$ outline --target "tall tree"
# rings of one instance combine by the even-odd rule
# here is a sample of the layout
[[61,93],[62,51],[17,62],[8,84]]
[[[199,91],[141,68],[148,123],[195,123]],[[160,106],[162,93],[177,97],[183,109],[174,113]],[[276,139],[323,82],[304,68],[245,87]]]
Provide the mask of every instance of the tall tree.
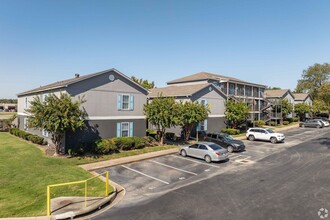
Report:
[[160,144],[164,144],[164,136],[167,128],[173,127],[178,125],[179,123],[179,105],[175,102],[174,98],[165,97],[159,96],[151,101],[151,102],[144,105],[144,114],[146,115],[149,122],[156,127],[158,136],[159,136],[159,140]]
[[183,128],[185,140],[188,141],[193,127],[201,121],[203,121],[208,118],[208,113],[209,115],[210,111],[209,107],[204,105],[197,102],[192,102],[186,101],[188,102],[180,102],[179,105],[180,109],[179,116],[179,123]]
[[31,115],[28,118],[28,126],[38,129],[44,129],[51,135],[51,139],[55,146],[56,151],[56,155],[65,152],[61,152],[61,147],[63,136],[66,131],[74,131],[83,127],[86,114],[85,111],[80,108],[85,101],[85,100],[78,98],[78,100],[73,101],[69,95],[65,93],[61,93],[59,97],[53,94],[51,94],[45,98],[43,102],[37,95],[33,100],[29,109],[25,110]]
[[325,82],[325,83],[321,85],[318,89],[318,99],[323,101],[324,102],[326,107],[329,112],[330,112],[330,82]]
[[155,87],[154,81],[150,82],[147,80],[139,79],[134,76],[132,76],[131,79],[135,82],[139,84],[145,88],[147,89],[151,89]]
[[247,106],[247,104],[242,101],[238,101],[231,99],[229,100],[227,100],[225,104],[226,108],[225,112],[226,122],[227,126],[228,126],[231,128],[237,128],[237,126],[245,122],[248,115],[249,110],[249,106]]
[[281,101],[281,106],[282,104],[281,108],[282,114],[282,118],[284,119],[288,118],[286,117],[293,112],[293,104],[291,103],[286,99],[285,99]]
[[308,69],[307,70],[303,70],[302,79],[298,80],[298,83],[295,92],[299,93],[303,92],[304,93],[308,93],[311,95],[312,99],[316,99],[318,92],[318,88],[328,81],[330,76],[330,65],[329,63],[319,64],[317,63],[312,66],[308,67]]
[[325,102],[322,100],[315,100],[314,99],[313,104],[311,109],[314,116],[320,113],[327,111],[328,109]]
[[306,117],[306,114],[311,112],[311,106],[310,106],[305,103],[296,103],[294,107],[294,111],[297,115],[299,117],[300,121],[304,121]]

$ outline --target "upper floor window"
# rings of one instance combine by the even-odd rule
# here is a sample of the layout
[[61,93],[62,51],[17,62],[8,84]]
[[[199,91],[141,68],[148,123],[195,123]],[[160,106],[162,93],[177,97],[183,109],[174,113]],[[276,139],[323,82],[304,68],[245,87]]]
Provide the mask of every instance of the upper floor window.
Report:
[[118,95],[117,98],[117,109],[120,110],[130,110],[130,111],[134,110],[134,96],[132,95],[128,95],[124,94],[122,95]]
[[253,87],[253,97],[259,97],[259,88],[255,87]]
[[29,107],[28,106],[28,99],[29,98],[25,97],[25,108]]
[[48,130],[47,132],[44,128],[42,131],[42,135],[46,137],[48,137]]
[[46,93],[42,95],[42,101],[45,102],[47,97],[48,97],[48,93]]
[[252,96],[252,87],[250,86],[245,86],[245,95],[248,96]]
[[235,89],[235,84],[231,83],[229,83],[229,95],[235,95],[235,91],[236,87]]
[[244,96],[244,85],[237,85],[237,95],[242,96]]

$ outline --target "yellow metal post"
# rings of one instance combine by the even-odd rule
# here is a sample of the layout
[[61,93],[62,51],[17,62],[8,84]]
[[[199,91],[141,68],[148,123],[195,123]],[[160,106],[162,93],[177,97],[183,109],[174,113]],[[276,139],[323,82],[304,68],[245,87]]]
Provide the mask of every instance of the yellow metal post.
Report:
[[47,214],[49,217],[51,213],[50,208],[50,186],[47,186]]
[[107,170],[106,175],[106,196],[108,196],[109,192],[109,174]]
[[85,207],[87,207],[87,181],[85,181]]

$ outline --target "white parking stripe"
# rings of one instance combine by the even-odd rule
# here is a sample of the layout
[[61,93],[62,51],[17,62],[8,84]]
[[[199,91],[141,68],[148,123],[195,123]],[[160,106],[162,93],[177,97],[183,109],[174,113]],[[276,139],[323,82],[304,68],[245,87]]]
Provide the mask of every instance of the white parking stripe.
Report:
[[134,169],[128,167],[124,165],[120,165],[123,167],[127,169],[137,173],[145,176],[158,181],[166,184],[170,184],[167,182],[159,179],[146,174]]
[[232,155],[232,154],[228,156],[230,159],[238,157],[241,157],[243,155]]
[[202,164],[208,166],[219,168],[220,167],[212,164],[205,163],[190,159],[180,156],[174,155],[169,155],[171,156],[186,160],[196,163]]
[[154,160],[149,160],[152,162],[160,165],[174,169],[180,171],[188,173],[194,175],[198,175],[198,174],[188,171],[178,168],[165,164]]

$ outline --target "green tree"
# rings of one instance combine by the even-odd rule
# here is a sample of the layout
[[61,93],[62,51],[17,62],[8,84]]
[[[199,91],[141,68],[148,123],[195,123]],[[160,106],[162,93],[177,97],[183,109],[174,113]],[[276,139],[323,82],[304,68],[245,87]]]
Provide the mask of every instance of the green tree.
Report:
[[231,128],[237,128],[237,126],[245,122],[248,115],[249,110],[249,106],[248,106],[242,101],[238,101],[230,99],[225,102],[225,106],[226,108],[225,112],[226,122],[227,126]]
[[73,102],[69,94],[61,93],[59,97],[53,94],[51,94],[45,98],[42,102],[38,95],[31,102],[31,107],[26,110],[30,115],[28,118],[28,126],[33,128],[46,130],[51,136],[51,139],[55,146],[56,151],[56,155],[65,152],[61,152],[61,147],[63,136],[68,130],[73,132],[77,129],[83,129],[86,112],[79,107],[86,101],[79,98]]
[[313,104],[311,110],[314,116],[320,113],[325,112],[328,110],[328,109],[325,102],[322,100],[317,100],[319,99],[315,100],[314,99]]
[[307,70],[303,70],[302,79],[298,80],[298,83],[295,92],[300,93],[308,93],[311,95],[312,99],[316,99],[317,97],[318,92],[318,88],[322,86],[323,84],[329,80],[330,72],[330,65],[329,63],[319,64],[317,63],[312,66],[308,67],[308,69]]
[[301,121],[305,120],[305,117],[306,113],[310,113],[311,111],[311,106],[310,106],[305,103],[296,103],[294,107],[294,111],[298,116],[300,120]]
[[149,122],[156,127],[157,131],[157,135],[159,136],[159,140],[160,144],[164,144],[164,136],[167,128],[174,127],[178,125],[179,123],[179,105],[175,102],[174,98],[166,97],[159,96],[151,101],[151,102],[144,105],[144,114],[146,115]]
[[147,80],[139,79],[134,76],[132,76],[131,79],[135,82],[139,84],[143,87],[147,89],[151,89],[155,87],[154,81],[150,82]]
[[179,115],[179,125],[183,126],[184,136],[187,142],[188,141],[192,130],[195,125],[204,120],[208,118],[208,113],[209,115],[210,111],[209,107],[204,105],[197,102],[192,102],[186,101],[188,102],[180,102],[179,105],[179,110],[180,108]]
[[323,101],[326,107],[324,107],[328,109],[326,110],[330,112],[330,82],[325,82],[325,83],[321,85],[318,89],[318,99]]
[[285,119],[287,118],[287,115],[292,113],[293,111],[293,104],[291,103],[286,99],[285,99],[281,101],[282,109],[282,118]]
[[271,90],[280,90],[282,88],[278,87],[272,87],[270,86],[266,89]]

